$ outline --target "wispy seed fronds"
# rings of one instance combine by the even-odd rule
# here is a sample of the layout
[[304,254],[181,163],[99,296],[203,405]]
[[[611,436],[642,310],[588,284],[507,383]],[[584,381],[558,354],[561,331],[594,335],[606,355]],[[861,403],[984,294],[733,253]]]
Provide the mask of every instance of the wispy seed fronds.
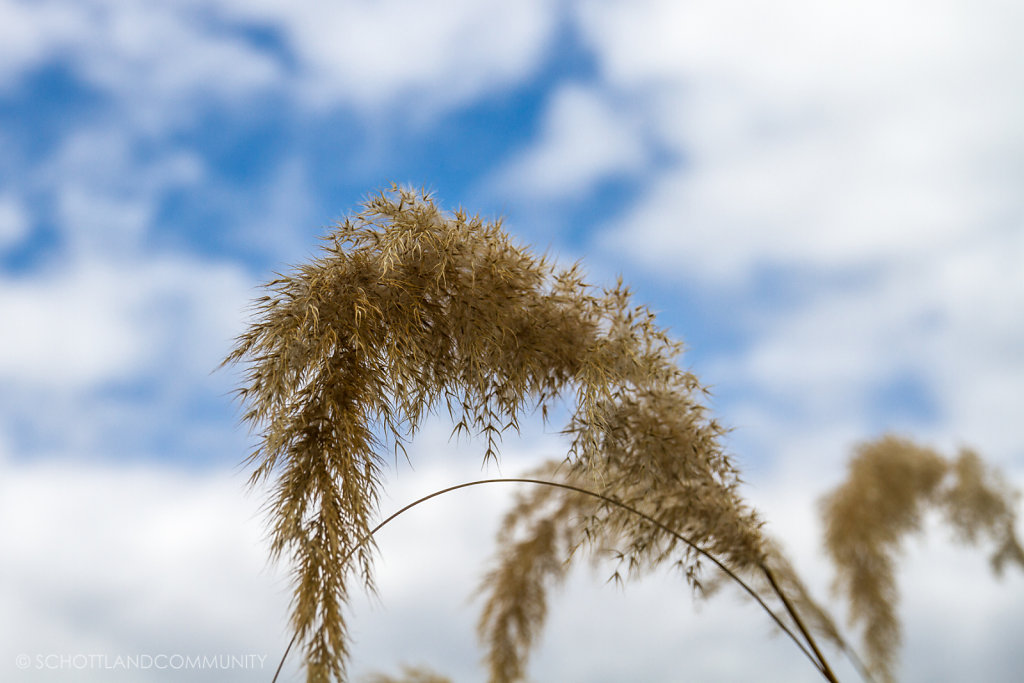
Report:
[[1014,494],[997,472],[986,468],[975,453],[964,450],[955,462],[948,461],[936,452],[894,436],[887,436],[859,446],[849,465],[847,480],[821,501],[825,525],[825,546],[836,568],[835,590],[848,597],[851,625],[862,625],[864,647],[871,668],[882,680],[891,681],[893,664],[900,640],[899,622],[896,613],[898,594],[895,576],[895,556],[905,535],[920,530],[923,511],[930,507],[941,509],[961,540],[974,542],[986,535],[997,544],[992,563],[999,570],[1009,560],[1024,566],[1024,553],[1015,535]]
[[[538,407],[545,413],[552,400],[576,398],[576,407],[566,431],[572,439],[567,461],[575,476],[587,477],[631,503],[656,508],[734,563],[754,562],[763,554],[757,517],[738,499],[736,470],[718,442],[722,429],[706,416],[699,382],[675,363],[681,347],[655,324],[653,313],[634,304],[622,283],[602,293],[586,285],[578,268],[560,269],[511,242],[498,223],[440,210],[428,195],[393,188],[366,201],[361,212],[341,223],[325,238],[322,255],[267,284],[267,294],[255,302],[255,318],[225,362],[245,364],[246,372],[239,395],[246,405],[245,418],[261,437],[252,457],[252,482],[274,478],[269,508],[272,553],[290,559],[296,572],[291,622],[305,648],[308,680],[344,679],[348,640],[343,610],[353,573],[372,590],[372,547],[362,543],[378,510],[382,437],[400,446],[414,434],[422,419],[443,404],[451,414],[456,430],[483,437],[485,459],[497,458],[502,432],[518,428],[521,411]],[[630,534],[630,521],[609,517],[609,527],[628,540],[622,551],[636,565],[671,554],[676,542],[656,534]]]
[[[498,555],[492,569],[485,574],[478,590],[485,600],[478,624],[478,634],[486,649],[485,661],[491,681],[522,681],[532,647],[536,644],[547,615],[548,594],[550,589],[562,582],[583,535],[581,524],[595,513],[594,498],[573,492],[543,487],[516,496],[515,504],[505,517],[499,533]],[[544,480],[559,481],[557,463],[551,462],[531,474]]]
[[986,537],[997,546],[991,557],[993,569],[998,575],[1009,561],[1024,567],[1024,552],[1015,534],[1016,513],[1014,504],[1019,496],[1009,485],[998,471],[987,466],[973,450],[963,449],[951,466],[953,481],[943,492],[940,502],[948,521],[961,541],[971,544],[976,544]]
[[[625,505],[613,505],[600,497],[551,488],[534,489],[520,494],[506,515],[498,535],[498,549],[493,568],[486,574],[479,590],[485,600],[478,626],[492,683],[508,683],[524,679],[527,661],[545,620],[548,591],[560,584],[574,560],[584,556],[594,561],[611,557],[620,562],[611,578],[619,582],[666,564],[676,566],[696,590],[702,589],[700,557],[693,547],[634,513],[629,508],[655,519],[703,549],[711,548],[739,571],[753,572],[766,558],[767,543],[760,535],[760,521],[737,497],[733,481],[687,479],[671,476],[669,463],[657,463],[631,472],[622,470],[616,460],[608,459],[598,473],[552,460],[529,476],[592,490]],[[688,459],[683,452],[676,459],[682,463]]]

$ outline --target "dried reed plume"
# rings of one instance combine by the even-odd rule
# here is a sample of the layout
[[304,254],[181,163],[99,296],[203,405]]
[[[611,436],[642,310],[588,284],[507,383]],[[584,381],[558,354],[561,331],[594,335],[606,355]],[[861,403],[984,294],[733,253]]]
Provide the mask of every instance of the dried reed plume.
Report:
[[[377,518],[384,450],[403,451],[424,418],[444,406],[455,429],[483,438],[483,460],[496,459],[503,432],[517,429],[523,412],[569,404],[567,457],[541,467],[533,484],[546,484],[520,496],[500,531],[498,558],[480,587],[486,602],[479,624],[492,682],[519,681],[546,616],[548,590],[564,577],[571,559],[610,550],[621,561],[615,578],[628,578],[666,564],[676,566],[698,593],[706,586],[702,564],[713,563],[760,604],[829,681],[836,680],[810,631],[849,651],[827,613],[814,602],[774,543],[763,534],[761,519],[740,497],[738,471],[720,443],[724,430],[708,416],[700,381],[676,363],[682,347],[655,324],[653,312],[633,304],[623,284],[599,292],[585,283],[577,266],[561,269],[512,242],[497,223],[439,209],[428,195],[394,187],[365,201],[362,211],[333,227],[318,257],[265,285],[269,293],[255,301],[253,321],[224,362],[246,368],[238,395],[246,407],[242,417],[259,436],[250,483],[272,481],[267,509],[272,558],[288,560],[293,570],[292,641],[302,646],[308,682],[345,681],[349,647],[346,611],[354,581],[373,592],[374,527]],[[826,500],[830,550],[840,569],[839,585],[852,597],[854,618],[865,623],[867,647],[876,670],[887,673],[897,633],[891,556],[901,534],[916,527],[923,502],[940,504],[964,541],[990,535],[999,544],[994,562],[1024,561],[1014,535],[1009,491],[968,452],[952,465],[930,452],[892,439],[864,447],[851,468],[851,480]],[[406,669],[405,681],[444,681],[426,670]],[[396,513],[451,490],[498,480],[465,483],[436,492]],[[774,612],[760,595],[774,599]],[[956,482],[940,485],[949,472]]]
[[893,681],[893,666],[901,635],[895,609],[898,597],[895,575],[895,557],[904,536],[921,528],[922,514],[928,506],[940,509],[960,540],[973,544],[985,538],[996,544],[991,563],[998,574],[1008,561],[1024,566],[1024,552],[1015,535],[1014,493],[995,470],[987,469],[975,453],[964,449],[952,463],[933,451],[892,435],[859,446],[850,462],[847,480],[821,501],[826,528],[825,545],[836,569],[835,589],[849,600],[851,625],[862,625],[864,647],[871,669],[884,681]]
[[[272,556],[286,556],[295,568],[291,624],[304,651],[309,682],[344,678],[348,647],[345,611],[353,575],[373,590],[373,546],[362,542],[377,511],[384,440],[398,450],[436,406],[446,406],[458,431],[473,432],[485,441],[484,459],[496,458],[502,432],[517,428],[522,411],[539,408],[545,417],[554,400],[574,399],[575,410],[565,431],[572,437],[566,462],[576,477],[588,477],[597,488],[677,520],[697,542],[736,567],[759,565],[766,553],[758,518],[737,495],[737,472],[718,441],[723,429],[707,417],[698,380],[675,363],[681,347],[656,326],[652,312],[633,305],[623,285],[599,293],[583,282],[578,268],[560,269],[511,242],[498,223],[486,223],[463,212],[442,213],[428,195],[394,188],[368,200],[359,214],[334,227],[319,257],[266,285],[270,293],[257,300],[255,318],[224,363],[245,363],[246,375],[238,394],[248,408],[243,417],[260,435],[251,482],[274,479],[268,506]],[[626,543],[622,555],[637,567],[672,554],[677,542],[624,518],[608,517]],[[698,563],[687,549],[678,559],[695,577]]]
[[[556,487],[541,487],[519,494],[512,508],[507,512],[497,536],[498,551],[492,568],[484,577],[477,592],[485,599],[477,630],[486,651],[485,661],[491,683],[508,683],[523,680],[529,656],[546,618],[548,593],[562,582],[574,560],[585,556],[594,562],[610,557],[619,563],[611,578],[620,583],[665,564],[676,567],[700,597],[728,582],[736,583],[755,599],[829,680],[835,679],[812,639],[807,638],[812,654],[794,632],[808,628],[859,662],[824,609],[814,601],[775,542],[761,536],[759,554],[750,554],[745,544],[749,529],[734,531],[735,511],[745,509],[734,497],[735,491],[712,483],[695,487],[682,480],[665,486],[652,479],[627,481],[607,471],[597,477],[557,461],[550,461],[528,476],[593,491],[613,482],[607,494],[597,495]],[[720,571],[703,578],[702,560],[710,559]],[[788,627],[780,613],[800,622]],[[604,495],[616,501],[629,500],[628,504],[609,504]]]

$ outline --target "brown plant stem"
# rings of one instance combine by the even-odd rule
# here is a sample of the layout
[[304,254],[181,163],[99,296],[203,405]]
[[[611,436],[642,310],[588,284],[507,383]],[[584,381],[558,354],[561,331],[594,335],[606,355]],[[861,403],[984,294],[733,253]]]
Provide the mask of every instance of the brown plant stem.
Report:
[[778,585],[773,574],[766,565],[762,564],[761,568],[773,590],[780,599],[819,662],[821,672],[826,679],[834,683],[839,683],[827,661],[819,649],[815,641],[792,604]]

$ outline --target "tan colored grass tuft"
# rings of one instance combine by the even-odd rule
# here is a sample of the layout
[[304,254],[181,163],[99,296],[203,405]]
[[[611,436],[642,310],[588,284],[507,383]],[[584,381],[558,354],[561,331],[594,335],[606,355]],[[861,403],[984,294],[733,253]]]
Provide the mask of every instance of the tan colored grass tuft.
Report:
[[[444,405],[452,416],[456,433],[466,431],[483,439],[485,460],[497,457],[502,432],[517,428],[521,412],[539,407],[544,414],[555,399],[575,400],[575,409],[566,430],[572,439],[566,462],[578,476],[591,476],[599,491],[615,491],[626,502],[658,507],[728,560],[738,564],[756,562],[764,555],[758,520],[736,495],[736,470],[718,443],[722,429],[707,417],[698,380],[675,363],[681,347],[655,324],[653,312],[634,305],[625,286],[598,292],[585,283],[578,268],[560,269],[512,243],[500,226],[460,212],[445,215],[427,195],[394,188],[368,200],[359,214],[334,227],[320,256],[267,284],[268,294],[255,302],[255,318],[225,362],[245,364],[246,376],[239,393],[247,408],[244,417],[260,435],[251,481],[275,480],[269,507],[272,554],[288,558],[294,569],[292,624],[305,653],[309,682],[344,678],[349,643],[344,612],[353,575],[373,590],[373,545],[361,544],[377,511],[384,437],[399,449],[432,410]],[[609,519],[627,541],[623,553],[635,565],[672,553],[676,541],[652,534],[629,536],[629,521]]]
[[[680,571],[700,598],[728,583],[752,590],[767,610],[764,600],[775,602],[773,618],[798,612],[812,631],[853,656],[828,613],[813,600],[777,544],[762,536],[759,523],[738,498],[733,487],[711,481],[694,487],[678,480],[660,485],[657,480],[636,481],[629,486],[615,471],[589,473],[557,461],[550,461],[527,476],[602,493],[594,495],[552,487],[539,487],[520,493],[506,515],[497,537],[498,551],[477,592],[485,599],[477,630],[486,652],[485,660],[491,683],[510,683],[524,679],[529,656],[543,626],[547,612],[548,593],[561,583],[572,563],[583,557],[595,563],[610,559],[617,564],[610,579],[622,583],[662,566],[672,566]],[[727,573],[713,570],[707,577],[701,560],[722,559]],[[804,628],[794,624],[787,632],[813,661],[818,657],[806,649],[794,632]],[[784,591],[788,605],[776,600]]]
[[966,450],[952,463],[936,452],[892,435],[859,446],[849,465],[847,480],[822,500],[822,507],[826,528],[825,545],[837,570],[835,589],[849,601],[851,625],[861,625],[863,641],[871,670],[884,681],[891,681],[896,652],[901,638],[896,610],[898,595],[895,573],[896,557],[902,540],[908,533],[921,530],[922,515],[929,507],[941,509],[961,540],[973,543],[986,536],[996,543],[992,564],[999,570],[1010,560],[1024,566],[1024,554],[1014,532],[1013,493],[995,470],[986,469],[976,454]]

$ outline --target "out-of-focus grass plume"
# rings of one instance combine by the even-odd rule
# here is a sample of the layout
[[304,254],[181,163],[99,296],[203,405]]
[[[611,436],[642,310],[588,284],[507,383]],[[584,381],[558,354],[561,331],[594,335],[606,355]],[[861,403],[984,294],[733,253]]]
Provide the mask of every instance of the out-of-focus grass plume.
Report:
[[933,450],[892,435],[860,445],[849,464],[847,480],[823,499],[822,508],[825,524],[825,545],[836,569],[835,590],[849,602],[851,624],[861,626],[864,647],[871,669],[883,680],[890,681],[901,637],[897,612],[896,556],[904,536],[921,529],[923,513],[930,508],[940,509],[959,539],[972,544],[984,541],[993,543],[992,565],[998,574],[1009,561],[1024,567],[1024,552],[1015,534],[1015,494],[996,470],[987,468],[976,453],[964,449],[955,460],[948,460]]

